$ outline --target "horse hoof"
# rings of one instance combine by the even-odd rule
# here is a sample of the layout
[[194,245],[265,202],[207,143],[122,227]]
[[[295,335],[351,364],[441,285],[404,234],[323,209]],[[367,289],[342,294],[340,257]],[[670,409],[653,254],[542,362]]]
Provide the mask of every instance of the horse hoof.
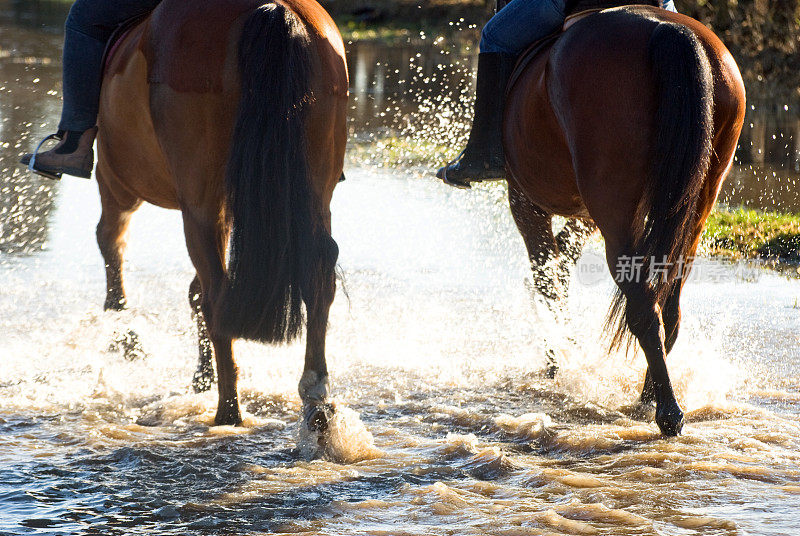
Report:
[[667,437],[674,437],[680,434],[682,430],[684,422],[684,414],[677,406],[670,411],[656,411],[656,422],[660,429],[662,434]]
[[323,403],[307,406],[304,412],[305,414],[304,420],[306,427],[309,431],[315,432],[319,434],[324,434],[327,430],[335,410],[333,405],[328,403]]
[[226,409],[218,408],[214,421],[215,426],[221,426],[225,425],[234,426],[238,426],[242,424],[242,419],[238,408],[234,409]]

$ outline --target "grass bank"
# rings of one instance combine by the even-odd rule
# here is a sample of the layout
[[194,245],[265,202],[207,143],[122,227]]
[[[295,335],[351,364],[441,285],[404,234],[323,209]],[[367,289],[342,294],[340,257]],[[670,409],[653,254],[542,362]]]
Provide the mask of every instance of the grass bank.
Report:
[[743,208],[731,209],[717,208],[709,218],[703,238],[702,250],[709,255],[738,259],[749,259],[758,258],[780,262],[800,263],[800,215],[756,210]]
[[444,144],[426,140],[416,139],[410,136],[385,136],[383,137],[368,137],[351,140],[348,152],[348,160],[354,165],[365,165],[389,169],[402,168],[423,174],[431,169],[435,169],[445,161],[456,156],[460,149]]

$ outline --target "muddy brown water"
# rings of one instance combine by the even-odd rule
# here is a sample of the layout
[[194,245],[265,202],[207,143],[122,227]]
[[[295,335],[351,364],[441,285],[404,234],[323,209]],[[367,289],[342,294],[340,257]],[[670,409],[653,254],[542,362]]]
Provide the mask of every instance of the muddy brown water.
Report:
[[[74,179],[55,184],[32,178],[14,166],[17,155],[54,128],[59,106],[60,24],[64,8],[25,10],[22,3],[0,2],[0,513],[0,534],[426,534],[793,535],[800,531],[800,283],[757,268],[704,262],[685,290],[682,333],[668,364],[688,421],[682,436],[665,441],[653,423],[631,412],[645,370],[642,355],[605,354],[600,330],[612,287],[609,275],[594,273],[603,245],[591,243],[575,274],[567,321],[557,325],[531,295],[524,249],[497,188],[455,192],[403,165],[379,169],[369,159],[351,162],[333,201],[334,235],[340,246],[342,280],[330,321],[329,362],[338,410],[327,452],[313,460],[299,430],[296,385],[302,365],[303,346],[268,347],[238,342],[246,420],[242,428],[212,426],[215,394],[193,395],[188,386],[195,363],[195,336],[185,296],[193,271],[185,253],[179,214],[145,206],[133,219],[127,265],[131,309],[121,313],[103,313],[104,269],[93,238],[100,207],[94,182]],[[473,60],[437,45],[389,47],[360,43],[349,45],[353,95],[352,128],[355,138],[408,135],[421,142],[460,141]],[[800,107],[769,101],[750,110],[734,172],[722,196],[729,204],[797,211]],[[144,355],[130,361],[113,342],[130,329],[138,333]],[[559,372],[553,381],[544,374],[544,340],[558,349]]]

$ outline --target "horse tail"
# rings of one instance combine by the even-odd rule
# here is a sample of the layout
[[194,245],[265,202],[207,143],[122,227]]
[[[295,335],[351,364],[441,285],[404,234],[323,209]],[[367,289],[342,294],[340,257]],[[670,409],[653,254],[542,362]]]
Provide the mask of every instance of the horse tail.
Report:
[[[685,26],[673,23],[658,23],[651,35],[648,46],[648,53],[657,90],[656,130],[652,156],[652,164],[634,219],[633,243],[627,252],[633,259],[641,259],[655,303],[663,307],[664,302],[674,285],[678,284],[689,268],[699,215],[697,209],[702,189],[709,166],[712,149],[713,116],[713,78],[707,54],[697,37]],[[628,336],[624,295],[618,289],[609,316],[609,324],[618,323],[611,347],[621,344]],[[656,265],[659,270],[649,270]]]
[[241,93],[226,172],[226,215],[232,225],[227,280],[214,309],[220,333],[233,338],[242,338],[271,343],[290,341],[299,335],[303,329],[302,288],[313,277],[315,242],[321,224],[311,188],[307,155],[306,124],[308,105],[312,101],[310,39],[302,21],[290,10],[279,4],[268,4],[258,8],[246,18],[238,45],[238,66],[241,82]]

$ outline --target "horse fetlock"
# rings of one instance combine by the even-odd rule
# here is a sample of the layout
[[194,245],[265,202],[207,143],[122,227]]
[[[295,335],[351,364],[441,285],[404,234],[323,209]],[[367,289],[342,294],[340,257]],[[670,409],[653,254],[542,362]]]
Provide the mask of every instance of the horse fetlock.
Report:
[[337,243],[330,235],[326,234],[323,239],[322,242],[321,250],[324,267],[330,270],[334,269],[339,255],[339,248]]
[[533,286],[537,292],[550,301],[560,301],[566,294],[566,290],[554,266],[548,265],[546,266],[534,266],[532,272],[532,278]]
[[568,289],[570,278],[575,261],[568,257],[564,256],[560,261],[556,270],[556,276],[564,289]]
[[329,394],[329,382],[327,374],[321,374],[313,370],[305,370],[298,385],[298,391],[302,400],[306,404],[316,404],[323,403],[328,400]]
[[654,388],[653,389],[652,384],[648,385],[647,382],[644,386],[640,395],[639,402],[644,405],[652,405],[656,400]]
[[648,367],[647,373],[646,371],[644,382],[640,396],[640,404],[647,405],[653,405],[656,401],[656,387],[653,378]]
[[640,399],[638,403],[633,405],[630,409],[630,415],[633,419],[645,422],[650,421],[655,419],[655,413],[656,409],[654,404],[645,402]]
[[558,362],[556,358],[556,352],[551,348],[547,348],[545,353],[546,357],[545,373],[546,377],[550,379],[554,379],[559,369]]
[[116,292],[109,292],[104,303],[104,310],[106,311],[110,310],[117,311],[121,311],[127,308],[127,300],[123,293]]
[[202,314],[202,310],[201,306],[202,302],[202,297],[201,293],[190,289],[189,297],[189,301],[192,308],[193,313],[198,314]]

